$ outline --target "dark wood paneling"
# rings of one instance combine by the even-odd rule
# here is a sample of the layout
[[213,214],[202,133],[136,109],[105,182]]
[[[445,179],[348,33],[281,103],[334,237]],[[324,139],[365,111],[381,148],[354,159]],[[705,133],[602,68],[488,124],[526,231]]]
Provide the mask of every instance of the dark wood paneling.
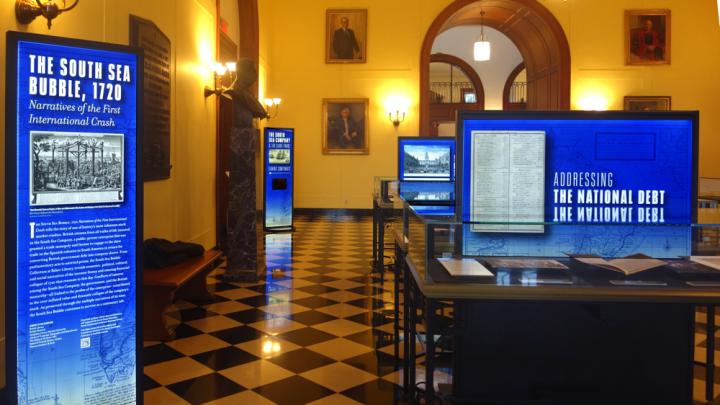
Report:
[[[216,235],[217,245],[221,250],[225,250],[227,234],[227,220],[226,220],[229,197],[229,179],[226,174],[230,169],[229,153],[230,147],[230,134],[232,126],[233,118],[232,110],[233,106],[232,100],[226,97],[221,96],[217,97],[218,103],[216,146]],[[231,61],[237,59],[238,47],[226,34],[220,32],[218,37],[219,39],[218,61]]]

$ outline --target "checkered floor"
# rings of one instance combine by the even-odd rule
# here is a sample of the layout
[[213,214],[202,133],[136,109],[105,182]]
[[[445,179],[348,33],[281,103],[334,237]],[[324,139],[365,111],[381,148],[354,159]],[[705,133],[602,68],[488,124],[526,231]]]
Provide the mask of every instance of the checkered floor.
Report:
[[269,271],[264,280],[251,284],[220,283],[215,277],[222,267],[209,278],[215,297],[215,303],[201,306],[180,300],[168,314],[177,324],[177,339],[166,343],[146,342],[144,350],[145,400],[146,404],[306,404],[391,404],[401,388],[395,383],[401,381],[392,352],[392,276],[387,274],[384,286],[369,274],[372,248],[372,223],[370,217],[346,217],[304,216],[296,219],[297,230],[291,235],[269,235],[265,241],[265,255]]
[[[292,234],[266,236],[265,257],[269,271],[261,282],[250,284],[225,283],[214,278],[224,270],[222,266],[208,278],[215,297],[215,303],[200,305],[178,300],[168,315],[177,326],[177,338],[169,343],[146,342],[144,350],[144,376],[145,404],[306,404],[391,404],[399,402],[401,374],[392,355],[392,275],[386,274],[384,286],[378,278],[370,276],[372,225],[370,217],[338,216],[302,216],[296,219],[297,230]],[[694,397],[698,404],[703,403],[705,384],[705,313],[698,313],[696,332],[696,364]],[[435,381],[450,382],[451,376],[438,370]],[[720,394],[720,368],[715,373],[715,392]],[[720,357],[716,351],[716,363],[720,365]],[[417,380],[424,379],[421,368]],[[720,325],[720,315],[715,323]]]

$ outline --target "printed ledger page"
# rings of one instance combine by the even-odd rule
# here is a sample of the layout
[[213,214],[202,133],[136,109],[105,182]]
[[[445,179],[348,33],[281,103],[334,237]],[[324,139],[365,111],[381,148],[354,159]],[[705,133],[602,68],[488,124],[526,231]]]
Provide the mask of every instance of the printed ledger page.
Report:
[[472,221],[484,223],[472,225],[472,230],[478,232],[501,232],[540,233],[544,232],[544,215],[545,145],[545,131],[472,131],[471,136],[472,141],[471,184],[470,207]]

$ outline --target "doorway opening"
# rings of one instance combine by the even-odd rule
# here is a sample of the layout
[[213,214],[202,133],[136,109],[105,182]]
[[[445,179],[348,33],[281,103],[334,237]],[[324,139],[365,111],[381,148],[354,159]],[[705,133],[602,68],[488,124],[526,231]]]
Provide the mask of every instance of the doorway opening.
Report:
[[[570,105],[570,55],[568,42],[562,27],[552,13],[535,0],[456,0],[443,10],[432,23],[426,34],[421,51],[420,80],[420,134],[437,134],[433,127],[431,112],[430,67],[432,60],[432,50],[436,37],[446,31],[455,27],[481,24],[481,11],[484,11],[484,24],[502,33],[512,41],[520,52],[525,67],[526,85],[525,108],[529,110],[567,110]],[[471,47],[475,38],[469,38],[466,46]]]

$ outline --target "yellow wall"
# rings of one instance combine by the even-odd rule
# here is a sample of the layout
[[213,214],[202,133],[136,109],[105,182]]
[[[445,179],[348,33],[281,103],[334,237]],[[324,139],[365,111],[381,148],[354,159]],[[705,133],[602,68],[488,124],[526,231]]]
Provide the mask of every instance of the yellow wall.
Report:
[[[29,26],[18,26],[10,1],[0,8],[0,55],[5,55],[5,30],[15,30],[128,45],[129,31],[129,13],[154,21],[171,40],[173,57],[171,154],[172,174],[169,180],[145,183],[145,237],[161,237],[173,240],[180,239],[201,243],[207,248],[215,245],[215,201],[214,197],[215,167],[215,98],[203,98],[203,87],[211,82],[211,76],[205,65],[215,58],[215,0],[148,1],[144,0],[80,1],[76,9],[57,18],[49,32],[43,19],[38,19]],[[4,335],[4,300],[0,298],[0,340]],[[5,61],[0,66],[0,94],[4,94]],[[0,386],[4,385],[4,349],[0,355]],[[4,161],[0,161],[0,190],[4,185]],[[0,233],[0,256],[4,258],[4,233]],[[0,275],[0,291],[4,291],[4,262]],[[4,128],[4,108],[0,108],[0,128]],[[4,212],[4,195],[0,199],[0,212]],[[4,144],[4,138],[0,145],[0,160]],[[0,219],[0,228],[4,228],[4,219]]]
[[[266,49],[267,93],[284,98],[280,116],[270,121],[270,125],[295,127],[296,131],[296,207],[370,208],[373,176],[396,175],[396,135],[418,135],[419,60],[422,42],[429,25],[450,0],[359,0],[351,2],[320,0],[301,2],[290,0],[260,0],[261,49]],[[674,1],[670,0],[621,0],[599,1],[577,0],[546,0],[541,2],[555,15],[564,29],[570,45],[572,69],[572,106],[576,109],[584,97],[598,93],[610,109],[622,109],[623,95],[671,95],[674,109],[701,110],[700,172],[702,176],[720,176],[720,134],[720,82],[717,78],[717,68],[720,64],[720,32],[715,0]],[[329,156],[321,154],[321,98],[370,98],[370,154],[366,156]],[[672,8],[672,66],[625,66],[623,52],[624,9]],[[324,63],[325,29],[325,9],[340,8],[368,8],[368,63],[345,65]],[[405,95],[411,102],[407,120],[396,131],[387,119],[383,106],[385,98],[394,94]]]

